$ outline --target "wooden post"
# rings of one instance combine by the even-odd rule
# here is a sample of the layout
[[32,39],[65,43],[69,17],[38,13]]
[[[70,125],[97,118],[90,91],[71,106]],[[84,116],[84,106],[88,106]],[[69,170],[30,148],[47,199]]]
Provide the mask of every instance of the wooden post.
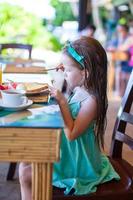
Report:
[[87,0],[79,0],[79,29],[78,27],[79,31],[80,31],[84,29],[86,27],[87,23],[87,12],[86,14],[87,8]]
[[52,198],[52,164],[50,163],[32,163],[32,184],[33,182],[32,187],[32,199],[35,200],[51,200]]

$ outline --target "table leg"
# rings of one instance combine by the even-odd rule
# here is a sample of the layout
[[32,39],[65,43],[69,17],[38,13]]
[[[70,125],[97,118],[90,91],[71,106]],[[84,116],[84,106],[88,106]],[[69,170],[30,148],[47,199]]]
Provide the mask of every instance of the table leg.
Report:
[[32,200],[52,200],[52,163],[32,163]]

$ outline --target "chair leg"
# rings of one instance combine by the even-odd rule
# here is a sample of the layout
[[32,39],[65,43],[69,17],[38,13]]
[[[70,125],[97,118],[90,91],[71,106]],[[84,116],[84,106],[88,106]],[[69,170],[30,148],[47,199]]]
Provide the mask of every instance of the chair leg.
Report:
[[18,163],[10,163],[8,170],[7,178],[5,179],[9,180],[13,180],[13,179],[15,172],[17,164]]

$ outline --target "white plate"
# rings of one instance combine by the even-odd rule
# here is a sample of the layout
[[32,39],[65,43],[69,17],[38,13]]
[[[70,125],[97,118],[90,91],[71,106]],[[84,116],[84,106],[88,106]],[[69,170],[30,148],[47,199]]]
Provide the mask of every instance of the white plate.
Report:
[[10,111],[20,111],[26,109],[32,105],[33,103],[33,101],[28,99],[28,102],[25,104],[19,105],[21,106],[14,107],[8,106],[3,104],[2,100],[0,98],[0,108]]

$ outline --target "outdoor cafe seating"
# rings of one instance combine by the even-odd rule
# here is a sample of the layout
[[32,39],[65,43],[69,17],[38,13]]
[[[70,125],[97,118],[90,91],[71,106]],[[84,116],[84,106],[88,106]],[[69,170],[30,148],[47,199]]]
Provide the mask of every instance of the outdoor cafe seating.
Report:
[[[44,72],[44,67],[45,61],[42,59],[38,59],[32,58],[32,53],[33,47],[31,44],[15,43],[1,43],[0,46],[0,63],[4,63],[6,66],[3,70],[4,73],[35,73],[33,74],[40,72],[38,73]],[[41,65],[41,69],[40,67]],[[43,65],[43,69],[42,67]]]
[[[2,148],[3,141],[0,141],[0,153],[0,161],[10,161],[15,163],[19,161],[31,161],[33,168],[33,177],[34,183],[32,189],[34,199],[38,200],[38,194],[41,200],[80,200],[102,200],[106,199],[113,200],[117,197],[124,200],[131,200],[133,195],[133,167],[127,161],[122,158],[123,146],[124,143],[133,149],[133,138],[127,135],[126,132],[128,124],[133,125],[133,116],[131,112],[132,108],[133,96],[133,72],[132,72],[124,95],[122,99],[121,105],[118,113],[114,127],[111,148],[109,158],[116,171],[117,171],[121,178],[118,182],[113,180],[110,182],[103,184],[99,186],[97,192],[89,195],[76,196],[72,195],[64,195],[64,193],[58,189],[52,188],[51,182],[52,166],[51,164],[59,159],[59,144],[60,132],[61,124],[55,129],[50,130],[45,127],[38,128],[38,124],[32,123],[33,127],[28,128],[23,126],[29,126],[26,120],[24,125],[22,120],[18,118],[18,128],[16,128],[17,122],[12,124],[8,124],[7,127],[1,127],[4,132],[1,139],[5,142],[8,138],[7,146],[8,147],[4,146],[4,152]],[[36,119],[28,117],[28,120],[32,122],[36,120],[42,126],[41,122],[37,117]],[[42,155],[38,146],[41,143],[43,143],[43,149],[41,145],[41,152],[44,151],[46,155]],[[45,162],[51,162],[49,163],[40,163],[45,157]],[[28,111],[23,113],[25,118],[26,113],[32,114]],[[13,143],[17,139],[18,144]],[[23,127],[19,127],[21,123]],[[48,118],[43,118],[44,121]],[[36,137],[39,137],[37,142]],[[27,144],[27,138],[29,142]],[[13,152],[13,147],[15,149]],[[20,140],[23,138],[23,141]],[[33,149],[33,152],[30,150]],[[45,149],[50,148],[47,150]],[[9,150],[12,149],[12,151]]]

